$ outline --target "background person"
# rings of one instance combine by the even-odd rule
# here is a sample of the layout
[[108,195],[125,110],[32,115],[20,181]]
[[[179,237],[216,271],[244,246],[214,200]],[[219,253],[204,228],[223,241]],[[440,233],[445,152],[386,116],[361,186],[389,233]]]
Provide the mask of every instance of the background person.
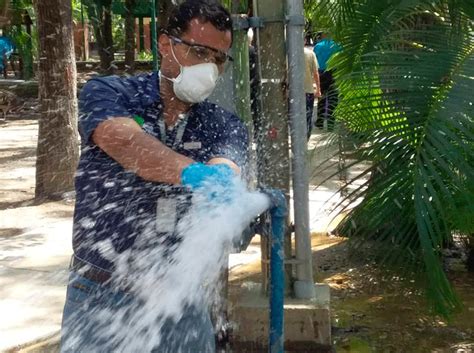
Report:
[[320,80],[318,70],[319,67],[317,59],[313,51],[312,46],[310,39],[307,36],[305,39],[305,46],[304,50],[305,60],[305,76],[304,87],[306,98],[306,108],[307,130],[307,139],[309,140],[311,134],[313,123],[313,108],[314,110],[315,97],[321,97]]
[[334,121],[333,113],[338,101],[338,95],[333,76],[333,72],[331,70],[327,70],[327,62],[334,54],[341,50],[340,46],[335,41],[328,37],[327,33],[319,32],[317,35],[318,40],[314,48],[314,52],[316,55],[319,65],[319,72],[321,87],[322,98],[318,105],[317,113],[317,119],[315,123],[316,128],[324,128],[324,121],[327,121],[328,129],[333,129]]
[[8,61],[14,50],[14,46],[13,43],[9,37],[5,36],[2,34],[0,34],[0,72],[2,72],[5,79],[8,78],[7,70],[8,62]]

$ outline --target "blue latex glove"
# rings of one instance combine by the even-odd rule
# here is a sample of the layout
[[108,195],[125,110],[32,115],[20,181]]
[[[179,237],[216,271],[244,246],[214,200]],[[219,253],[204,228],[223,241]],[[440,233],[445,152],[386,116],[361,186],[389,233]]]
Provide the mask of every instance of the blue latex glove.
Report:
[[189,187],[193,190],[205,188],[213,189],[214,188],[230,188],[233,183],[233,180],[235,176],[234,172],[231,167],[226,164],[207,165],[200,163],[193,163],[182,170],[181,179],[182,184]]

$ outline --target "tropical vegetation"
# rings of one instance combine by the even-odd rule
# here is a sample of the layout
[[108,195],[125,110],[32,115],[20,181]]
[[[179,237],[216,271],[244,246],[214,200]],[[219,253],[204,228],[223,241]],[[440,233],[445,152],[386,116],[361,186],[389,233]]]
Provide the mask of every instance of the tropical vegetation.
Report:
[[384,263],[409,275],[415,274],[417,283],[423,284],[434,311],[446,316],[462,306],[450,284],[442,264],[442,250],[452,242],[454,236],[461,236],[474,244],[474,127],[473,123],[474,57],[474,3],[470,0],[397,0],[322,0],[318,2],[305,0],[305,10],[313,29],[326,29],[344,49],[331,59],[329,65],[334,71],[339,94],[339,103],[335,113],[339,127],[334,134],[341,139],[351,159],[346,168],[363,161],[369,166],[363,172],[347,182],[354,186],[339,206],[342,211],[348,211],[337,232],[349,237],[356,249],[370,245]]

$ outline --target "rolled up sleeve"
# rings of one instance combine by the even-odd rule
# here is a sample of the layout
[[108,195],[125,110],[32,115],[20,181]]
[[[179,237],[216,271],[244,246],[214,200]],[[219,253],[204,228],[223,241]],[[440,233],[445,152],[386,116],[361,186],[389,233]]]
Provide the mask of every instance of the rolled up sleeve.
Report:
[[110,85],[98,80],[92,80],[87,83],[82,90],[79,99],[79,130],[82,140],[87,143],[91,143],[91,137],[96,127],[102,122],[110,118],[117,117],[126,117],[131,115],[124,103],[122,96],[117,93]]
[[142,75],[140,76],[133,76],[126,78],[121,78],[117,76],[112,76],[96,78],[89,81],[83,88],[79,96],[79,131],[82,139],[85,143],[90,144],[92,135],[96,127],[102,122],[108,119],[116,117],[133,117],[134,114],[140,114],[144,107],[151,104],[157,97],[156,77],[149,75]]

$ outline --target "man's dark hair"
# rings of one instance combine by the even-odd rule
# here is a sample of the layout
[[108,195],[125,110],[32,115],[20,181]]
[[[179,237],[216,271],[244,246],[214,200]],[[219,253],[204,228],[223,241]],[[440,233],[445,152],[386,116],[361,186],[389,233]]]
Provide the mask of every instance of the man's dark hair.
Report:
[[179,37],[182,34],[188,30],[191,20],[197,18],[204,22],[208,22],[221,31],[232,31],[232,21],[230,13],[220,4],[216,1],[212,0],[188,0],[173,9],[166,28],[166,33]]

